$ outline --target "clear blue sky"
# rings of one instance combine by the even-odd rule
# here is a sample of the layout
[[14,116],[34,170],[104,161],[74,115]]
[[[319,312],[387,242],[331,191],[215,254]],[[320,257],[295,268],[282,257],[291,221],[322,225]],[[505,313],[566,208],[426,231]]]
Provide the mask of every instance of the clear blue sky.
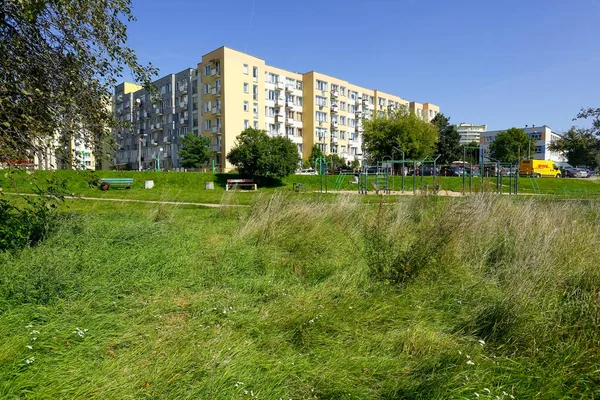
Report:
[[138,20],[129,26],[129,45],[134,48],[142,62],[151,62],[160,69],[160,76],[196,66],[203,54],[224,45],[263,58],[269,65],[300,72],[317,71],[345,79],[361,86],[393,93],[409,100],[437,104],[453,123],[468,122],[488,125],[488,129],[501,129],[528,124],[547,125],[560,132],[575,124],[571,120],[582,106],[600,106],[600,1],[596,0],[477,0],[434,0],[428,1],[406,0],[317,0],[294,1],[252,0],[133,0],[133,11]]

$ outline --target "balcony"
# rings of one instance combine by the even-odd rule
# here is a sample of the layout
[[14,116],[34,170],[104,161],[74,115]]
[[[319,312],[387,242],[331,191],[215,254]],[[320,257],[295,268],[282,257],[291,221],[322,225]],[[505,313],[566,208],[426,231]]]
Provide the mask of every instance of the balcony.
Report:
[[294,103],[290,101],[286,101],[285,106],[285,107],[289,109],[293,108],[294,104]]
[[332,144],[336,144],[337,145],[339,141],[338,137],[332,136],[331,138],[331,142]]
[[187,82],[185,85],[181,85],[179,86],[179,90],[181,93],[182,94],[186,94],[188,91],[188,87]]
[[170,137],[166,136],[163,139],[163,143],[167,144],[171,144],[171,141]]
[[121,103],[123,100],[123,94],[120,94],[116,96],[116,101],[117,103]]
[[155,109],[156,115],[162,115],[163,113],[163,109],[159,107],[158,107],[156,108]]
[[179,107],[182,108],[187,108],[188,106],[188,102],[186,101],[182,101],[184,102],[179,102]]
[[294,119],[292,118],[286,118],[286,125],[293,125],[294,121]]
[[180,125],[188,125],[188,119],[184,118],[181,118],[180,121]]
[[213,107],[212,108],[212,114],[215,115],[221,115],[221,107],[219,106],[215,106]]
[[338,98],[339,94],[340,93],[336,90],[332,90],[331,93],[331,98]]
[[222,133],[221,126],[219,125],[217,125],[212,127],[212,133],[215,134],[220,134]]
[[294,85],[288,85],[290,84],[286,85],[285,90],[288,94],[289,93],[293,92],[294,89]]
[[158,141],[154,140],[152,140],[151,143],[152,146],[158,146]]
[[337,129],[338,127],[338,122],[336,121],[332,121],[331,124],[331,128],[333,129]]
[[331,113],[338,113],[338,108],[337,104],[332,104],[331,107]]
[[221,152],[222,150],[222,146],[220,145],[213,145],[212,148],[213,151],[216,152]]
[[284,90],[284,86],[285,86],[283,82],[278,82],[276,83],[275,84],[275,90]]
[[283,123],[285,118],[284,117],[283,115],[276,115],[275,118],[275,122],[278,123]]
[[213,87],[211,91],[212,95],[219,97],[221,96],[221,88],[219,87]]
[[280,107],[284,106],[284,102],[283,99],[276,99],[274,103],[275,108],[276,107]]
[[211,76],[216,77],[220,77],[220,68],[212,68],[211,71]]

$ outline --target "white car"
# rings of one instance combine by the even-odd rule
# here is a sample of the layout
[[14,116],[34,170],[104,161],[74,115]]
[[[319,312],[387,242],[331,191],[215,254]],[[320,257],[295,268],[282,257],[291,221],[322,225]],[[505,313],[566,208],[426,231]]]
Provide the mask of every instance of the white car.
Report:
[[317,175],[317,173],[315,169],[311,168],[307,169],[303,169],[296,173],[296,174],[301,175]]

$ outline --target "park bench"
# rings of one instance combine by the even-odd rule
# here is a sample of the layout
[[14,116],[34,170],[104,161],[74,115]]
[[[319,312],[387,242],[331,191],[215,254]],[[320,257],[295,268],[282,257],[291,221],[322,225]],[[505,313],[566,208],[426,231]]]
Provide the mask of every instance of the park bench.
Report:
[[294,190],[298,192],[304,192],[306,191],[306,187],[305,184],[301,183],[293,183],[293,190]]
[[100,178],[100,187],[103,191],[107,191],[110,187],[130,189],[133,183],[133,178]]
[[253,179],[228,179],[227,182],[226,187],[226,191],[229,191],[231,187],[232,188],[235,189],[239,187],[244,187],[253,188],[253,190],[257,190],[257,185],[258,184],[254,183]]

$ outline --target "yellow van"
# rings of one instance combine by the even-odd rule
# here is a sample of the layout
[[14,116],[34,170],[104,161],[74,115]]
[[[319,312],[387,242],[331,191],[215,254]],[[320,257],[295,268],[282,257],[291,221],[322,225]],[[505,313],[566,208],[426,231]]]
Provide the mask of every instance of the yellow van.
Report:
[[540,177],[552,177],[561,178],[561,172],[552,160],[522,160],[520,163],[519,174],[523,176]]

